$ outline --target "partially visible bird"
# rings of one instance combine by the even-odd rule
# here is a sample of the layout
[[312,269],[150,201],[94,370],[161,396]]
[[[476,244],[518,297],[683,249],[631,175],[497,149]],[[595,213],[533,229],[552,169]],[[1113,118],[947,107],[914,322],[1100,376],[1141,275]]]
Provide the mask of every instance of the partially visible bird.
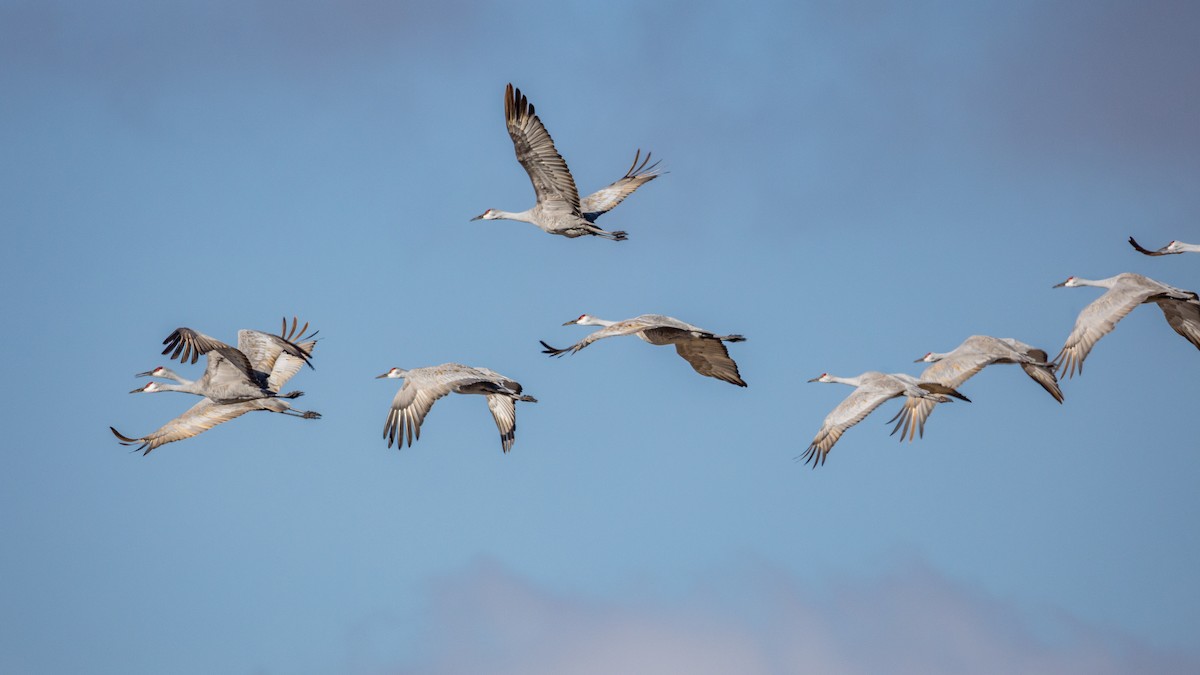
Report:
[[736,363],[731,359],[723,342],[741,342],[746,340],[742,335],[720,335],[668,316],[648,314],[621,321],[610,321],[584,314],[575,319],[564,323],[564,326],[574,324],[604,326],[572,346],[564,349],[555,348],[542,341],[543,353],[558,357],[567,352],[575,353],[597,340],[609,337],[633,334],[652,345],[674,345],[678,354],[690,363],[698,373],[744,387],[748,386],[740,376]]
[[[917,379],[927,382],[936,382],[949,387],[956,388],[987,366],[994,364],[1015,363],[1020,365],[1027,375],[1041,386],[1059,403],[1063,403],[1063,396],[1046,352],[1014,339],[975,335],[968,338],[949,353],[929,353],[915,361],[931,363]],[[901,409],[888,423],[896,422],[892,434],[901,431],[900,440],[907,436],[910,442],[918,432],[923,437],[924,423],[934,409],[937,402],[929,398],[909,396]]]
[[466,366],[455,362],[437,366],[409,369],[393,368],[376,378],[405,379],[404,384],[395,396],[384,427],[383,436],[388,442],[389,449],[395,441],[398,449],[405,441],[410,448],[414,439],[419,439],[421,424],[435,401],[450,393],[484,395],[499,432],[503,452],[507,453],[513,446],[515,439],[515,401],[537,402],[535,398],[522,394],[522,386],[517,382],[488,369]]
[[642,185],[661,175],[656,169],[658,163],[649,164],[650,154],[639,165],[640,149],[636,153],[632,166],[621,179],[581,200],[572,175],[535,111],[534,107],[510,82],[505,90],[505,114],[508,131],[513,142],[517,158],[530,177],[536,196],[536,206],[521,212],[508,212],[496,209],[489,209],[471,220],[509,219],[534,224],[546,232],[572,238],[588,235],[619,241],[627,238],[625,231],[606,231],[594,225],[597,218],[613,208]]
[[1131,235],[1128,240],[1135,250],[1146,255],[1153,256],[1158,256],[1174,254],[1179,254],[1187,252],[1195,252],[1200,253],[1200,244],[1190,244],[1173,240],[1163,247],[1154,251],[1143,248]]
[[1170,326],[1200,350],[1200,297],[1195,292],[1179,289],[1138,274],[1123,273],[1106,279],[1090,280],[1072,276],[1053,287],[1069,287],[1092,286],[1107,289],[1105,293],[1088,305],[1079,313],[1073,329],[1060,352],[1053,361],[1058,375],[1064,369],[1071,378],[1077,372],[1082,373],[1082,364],[1097,341],[1112,331],[1117,323],[1140,304],[1153,302],[1159,306]]
[[843,378],[825,373],[807,382],[839,383],[854,386],[855,390],[828,414],[822,426],[801,458],[814,468],[819,464],[823,465],[830,450],[845,431],[859,422],[887,400],[901,396],[908,396],[940,402],[949,402],[951,396],[970,403],[970,400],[953,388],[936,382],[926,382],[905,373],[886,374],[876,371],[869,371],[855,377]]
[[[218,402],[208,397],[201,391],[182,387],[167,389],[170,385],[154,382],[133,392],[166,390],[183,391],[204,396],[201,400],[182,414],[152,433],[138,438],[125,436],[111,426],[110,429],[123,445],[134,445],[145,454],[164,444],[192,437],[220,424],[255,410],[264,410],[307,419],[319,419],[322,415],[313,411],[296,411],[283,399],[299,397],[303,392],[294,392],[281,396],[277,392],[302,366],[307,361],[284,350],[274,358],[269,371],[266,375],[266,396],[230,402]],[[162,366],[142,374],[189,382]],[[313,343],[303,342],[299,345],[305,348],[306,356],[311,353]]]

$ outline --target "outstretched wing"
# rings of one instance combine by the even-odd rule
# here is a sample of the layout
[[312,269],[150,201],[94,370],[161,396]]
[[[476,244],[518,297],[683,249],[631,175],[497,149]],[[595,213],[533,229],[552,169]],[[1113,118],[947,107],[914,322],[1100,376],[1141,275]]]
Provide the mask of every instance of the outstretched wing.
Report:
[[1107,291],[1083,309],[1078,316],[1073,329],[1060,352],[1054,359],[1056,375],[1064,371],[1071,377],[1077,372],[1082,373],[1082,364],[1093,347],[1101,338],[1111,332],[1117,323],[1136,307],[1147,299],[1152,293],[1135,289],[1122,288],[1118,286]]
[[166,346],[161,354],[166,355],[174,350],[170,355],[169,359],[177,359],[182,363],[196,363],[200,355],[205,354],[214,349],[231,346],[216,339],[189,328],[179,327],[168,336],[162,343]]
[[806,463],[811,463],[814,469],[818,464],[823,465],[828,453],[844,432],[861,421],[885,401],[895,396],[890,391],[859,387],[838,405],[825,419],[821,428],[806,451],[801,457]]
[[649,152],[639,167],[640,149],[636,152],[634,162],[624,176],[611,184],[593,193],[582,200],[580,207],[585,218],[590,222],[595,222],[598,217],[614,208],[641,186],[659,176],[661,172],[657,171],[658,162],[649,165],[651,154]]
[[511,83],[506,86],[505,99],[505,114],[508,131],[513,142],[517,158],[530,177],[539,204],[546,208],[557,207],[578,214],[580,207],[578,192],[573,178],[565,162],[557,150],[551,137],[536,114],[534,107],[518,89],[514,89]]
[[1200,302],[1194,299],[1188,300],[1182,300],[1167,298],[1155,300],[1168,322],[1175,331],[1200,350]]
[[638,318],[621,321],[595,331],[570,347],[563,349],[554,348],[541,341],[544,348],[543,353],[555,356],[559,356],[567,352],[577,352],[595,341],[610,337],[634,334],[646,329],[654,327],[654,324],[644,321]]
[[398,449],[403,442],[410,448],[414,439],[419,439],[421,424],[435,402],[450,392],[452,384],[448,382],[437,383],[431,382],[418,383],[410,376],[395,396],[384,427],[383,437],[388,440],[389,449],[395,441]]
[[[309,361],[283,351],[277,356],[267,381],[267,390],[276,393]],[[303,351],[310,357],[317,341],[312,340],[296,344]]]
[[[918,379],[922,382],[935,382],[950,388],[955,389],[986,366],[993,362],[993,357],[978,352],[964,351],[947,357],[928,366]],[[887,423],[896,422],[891,434],[895,434],[900,431],[900,441],[907,437],[910,442],[919,434],[923,438],[923,428],[926,420],[933,411],[938,401],[931,399],[908,396],[903,407]]]
[[245,413],[260,408],[256,402],[251,401],[229,404],[217,404],[205,398],[185,412],[154,432],[140,438],[130,438],[123,435],[112,427],[110,429],[123,445],[137,445],[136,450],[144,450],[143,454],[147,454],[154,449],[167,443],[193,437],[217,425],[235,418]]
[[509,452],[515,441],[515,402],[512,397],[502,394],[491,394],[487,397],[487,403],[500,434],[503,453]]
[[238,349],[246,355],[254,369],[266,375],[272,373],[279,354],[287,354],[300,360],[311,368],[311,347],[305,348],[298,344],[302,340],[311,345],[316,332],[305,335],[309,324],[307,322],[297,330],[298,319],[294,317],[290,330],[285,317],[283,320],[281,334],[276,335],[254,330],[243,329],[238,332]]
[[703,375],[715,378],[743,387],[747,386],[740,376],[736,363],[729,356],[727,349],[720,339],[709,337],[680,340],[675,343],[676,350],[679,355],[691,364],[695,371]]
[[1128,240],[1133,248],[1144,255],[1153,256],[1160,256],[1180,253],[1183,251],[1171,251],[1164,247],[1153,251],[1143,248],[1131,235]]

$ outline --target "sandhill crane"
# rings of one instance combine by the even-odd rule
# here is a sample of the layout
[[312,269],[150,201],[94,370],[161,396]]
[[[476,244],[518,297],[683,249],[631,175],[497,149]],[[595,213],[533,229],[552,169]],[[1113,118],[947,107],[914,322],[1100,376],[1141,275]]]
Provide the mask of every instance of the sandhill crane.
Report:
[[[305,348],[305,358],[294,356],[286,350],[276,354],[266,378],[268,394],[273,396],[221,403],[207,397],[203,392],[177,388],[172,390],[198,394],[206,397],[189,409],[154,432],[139,438],[131,438],[110,427],[110,431],[118,438],[122,445],[138,445],[135,451],[142,450],[144,455],[164,444],[192,437],[220,424],[255,410],[265,410],[308,419],[319,419],[322,415],[313,411],[296,411],[282,398],[299,396],[299,391],[286,396],[277,396],[278,389],[302,367],[314,344],[307,342],[299,344]],[[148,373],[153,376],[187,381],[167,369],[160,367]],[[133,392],[157,390],[150,385],[168,386],[153,382],[146,387]]]
[[409,369],[393,368],[375,379],[405,379],[404,384],[395,396],[384,427],[383,436],[388,442],[389,449],[395,441],[398,449],[406,440],[410,448],[414,439],[419,439],[421,424],[435,401],[449,393],[485,395],[490,410],[499,431],[503,453],[507,453],[515,442],[515,401],[537,402],[535,398],[522,394],[522,386],[517,382],[488,369],[467,366],[455,363],[448,363],[437,366]]
[[274,397],[295,398],[303,394],[297,391],[279,396],[280,376],[286,382],[296,371],[275,375],[275,366],[280,356],[285,354],[291,357],[286,364],[297,369],[303,364],[311,366],[310,357],[316,333],[304,336],[308,323],[298,330],[298,320],[294,318],[290,330],[284,318],[280,336],[253,330],[239,330],[237,349],[187,327],[176,328],[163,342],[166,346],[162,353],[180,361],[195,363],[201,354],[205,355],[207,363],[204,375],[197,381],[190,381],[161,366],[138,376],[158,376],[176,380],[174,385],[153,382],[133,392],[178,391],[206,396],[217,403],[229,403],[253,399]]
[[696,372],[743,387],[747,386],[740,376],[736,363],[730,358],[723,342],[740,342],[746,339],[740,335],[719,335],[669,316],[648,314],[621,321],[609,321],[584,314],[576,319],[563,323],[564,327],[571,324],[604,326],[569,348],[561,349],[552,347],[543,341],[544,353],[554,356],[560,356],[567,352],[575,353],[597,340],[609,337],[633,334],[650,344],[661,345],[674,344],[678,354],[690,363]]
[[633,164],[622,178],[581,201],[572,175],[534,109],[533,105],[510,82],[505,90],[505,113],[507,128],[514,145],[517,158],[529,175],[535,191],[536,203],[533,208],[520,212],[508,212],[496,209],[489,209],[471,220],[507,219],[531,223],[549,233],[573,238],[585,235],[592,235],[618,241],[626,239],[625,231],[608,232],[594,225],[597,218],[616,206],[639,187],[660,175],[655,169],[658,163],[649,166],[650,152],[639,166],[640,150],[636,153]]
[[1144,248],[1131,236],[1128,240],[1135,250],[1150,256],[1158,256],[1174,254],[1179,254],[1187,252],[1195,252],[1200,253],[1200,244],[1189,244],[1174,240],[1170,242],[1164,247],[1153,251]]
[[[955,389],[988,365],[1017,363],[1027,375],[1041,386],[1059,403],[1063,403],[1063,396],[1046,352],[1014,339],[976,335],[968,338],[949,353],[929,353],[915,361],[932,363],[921,373],[918,380],[939,383]],[[892,434],[900,431],[901,441],[907,435],[910,442],[918,432],[923,437],[924,423],[936,406],[936,401],[926,398],[909,396],[901,409],[888,423],[896,422]]]
[[950,396],[967,402],[971,401],[951,387],[935,382],[925,382],[905,373],[886,374],[876,371],[868,371],[856,377],[844,378],[825,373],[807,382],[839,383],[854,386],[855,390],[828,414],[822,426],[801,458],[815,467],[819,464],[823,465],[830,450],[845,431],[859,422],[887,400],[901,396],[908,396],[940,402],[948,402]]
[[1073,328],[1062,349],[1053,361],[1057,372],[1065,369],[1071,378],[1077,372],[1082,373],[1082,363],[1097,341],[1114,329],[1117,323],[1140,304],[1154,302],[1159,306],[1170,326],[1200,350],[1200,299],[1195,292],[1179,289],[1138,274],[1123,273],[1106,279],[1090,280],[1072,276],[1053,287],[1070,287],[1091,286],[1104,288],[1108,290],[1080,312]]

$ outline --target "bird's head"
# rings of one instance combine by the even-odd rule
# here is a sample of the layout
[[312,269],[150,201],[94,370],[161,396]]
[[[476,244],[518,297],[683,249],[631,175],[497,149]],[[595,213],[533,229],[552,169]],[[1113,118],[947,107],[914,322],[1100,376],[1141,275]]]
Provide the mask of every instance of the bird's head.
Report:
[[1166,245],[1165,250],[1171,252],[1175,252],[1181,249],[1180,242],[1173,240]]
[[927,362],[932,363],[941,360],[941,356],[931,352],[927,352],[924,356],[920,358],[915,360],[914,362]]
[[155,369],[137,374],[136,377],[169,377],[173,376],[173,372],[162,366],[157,366]]
[[128,393],[152,393],[162,391],[161,386],[158,382],[149,382],[143,387],[131,391]]
[[388,371],[376,377],[375,379],[395,379],[402,378],[407,374],[407,370],[394,367]]
[[488,220],[497,219],[498,217],[497,211],[493,209],[489,209],[481,214],[471,219],[472,221],[479,220]]
[[1080,285],[1078,282],[1076,277],[1070,275],[1065,281],[1055,285],[1054,288],[1065,287],[1076,287]]
[[815,378],[808,380],[808,382],[826,382],[824,383],[832,382],[832,376],[827,373],[822,373],[821,375]]
[[582,325],[589,325],[593,318],[589,315],[585,314],[581,314],[578,318],[568,321],[562,324],[564,326],[575,324]]

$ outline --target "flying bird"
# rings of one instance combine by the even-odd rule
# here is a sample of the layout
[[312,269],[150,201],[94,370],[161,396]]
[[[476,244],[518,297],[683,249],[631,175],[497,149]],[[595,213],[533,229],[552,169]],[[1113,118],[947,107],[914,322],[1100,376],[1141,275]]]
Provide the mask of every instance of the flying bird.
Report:
[[[162,391],[182,391],[204,396],[198,403],[154,432],[139,438],[128,437],[110,426],[111,431],[123,445],[137,445],[144,455],[161,445],[195,436],[217,425],[256,410],[264,410],[307,419],[319,419],[322,415],[313,411],[299,411],[292,409],[284,399],[299,397],[303,392],[292,392],[286,395],[278,395],[278,389],[302,368],[315,345],[315,341],[305,341],[295,345],[305,351],[305,359],[282,349],[272,357],[269,372],[265,372],[265,396],[247,399],[219,402],[208,396],[201,387],[166,385],[154,382],[130,393]],[[182,385],[196,385],[161,366],[142,375],[174,379]],[[259,366],[266,367],[263,361],[257,360]],[[210,369],[213,361],[210,357]]]
[[618,241],[627,239],[625,231],[605,231],[594,224],[597,218],[615,207],[642,185],[661,175],[656,169],[658,163],[649,164],[650,152],[639,166],[640,150],[636,152],[634,162],[624,176],[608,186],[590,195],[581,201],[572,174],[555,147],[554,142],[525,96],[510,83],[505,90],[505,113],[507,128],[514,145],[517,158],[530,177],[536,196],[536,206],[521,212],[508,212],[496,209],[489,209],[471,220],[488,220],[505,219],[532,223],[546,232],[573,238],[588,234]]
[[1117,323],[1140,304],[1153,302],[1158,305],[1171,328],[1200,350],[1200,299],[1195,292],[1179,289],[1138,274],[1124,273],[1105,279],[1089,280],[1072,276],[1053,287],[1071,287],[1090,286],[1108,289],[1101,296],[1088,305],[1079,313],[1073,329],[1053,363],[1059,376],[1064,369],[1071,378],[1077,372],[1082,373],[1083,362],[1095,344],[1114,329]]
[[819,464],[823,465],[830,450],[846,430],[858,423],[887,400],[901,396],[907,396],[939,402],[949,402],[951,396],[970,403],[970,400],[951,387],[935,382],[926,382],[905,373],[886,374],[876,371],[868,371],[856,377],[844,378],[825,373],[807,382],[839,383],[854,386],[855,390],[828,414],[822,426],[801,458],[814,468]]
[[395,441],[398,449],[403,442],[410,448],[414,439],[419,439],[421,424],[435,401],[450,393],[484,395],[499,432],[503,452],[507,453],[513,446],[515,439],[515,401],[537,402],[535,398],[522,394],[522,386],[517,382],[488,369],[467,366],[455,363],[448,363],[437,366],[409,369],[393,368],[375,379],[405,379],[404,384],[395,396],[384,427],[383,436],[388,442],[389,449]]
[[[927,382],[936,382],[955,389],[988,365],[1017,363],[1028,376],[1040,385],[1059,403],[1063,403],[1063,396],[1046,352],[1014,339],[977,335],[968,338],[951,352],[945,353],[930,352],[915,361],[931,363],[917,379]],[[918,432],[922,437],[925,421],[933,411],[937,402],[929,398],[909,396],[901,409],[888,423],[896,422],[892,434],[900,431],[901,441],[907,435],[910,442]]]
[[584,314],[575,319],[564,323],[564,327],[571,324],[603,326],[572,346],[564,349],[555,348],[542,341],[543,353],[558,357],[567,352],[575,353],[599,339],[632,334],[653,345],[673,344],[678,354],[690,363],[698,373],[744,387],[748,386],[740,376],[736,363],[731,359],[723,342],[741,342],[746,340],[742,335],[719,335],[669,316],[648,314],[621,321],[609,321]]
[[1139,252],[1149,256],[1158,256],[1174,254],[1179,254],[1187,252],[1195,252],[1200,253],[1200,244],[1189,244],[1173,240],[1163,247],[1154,251],[1143,248],[1131,235],[1128,240],[1132,247]]

